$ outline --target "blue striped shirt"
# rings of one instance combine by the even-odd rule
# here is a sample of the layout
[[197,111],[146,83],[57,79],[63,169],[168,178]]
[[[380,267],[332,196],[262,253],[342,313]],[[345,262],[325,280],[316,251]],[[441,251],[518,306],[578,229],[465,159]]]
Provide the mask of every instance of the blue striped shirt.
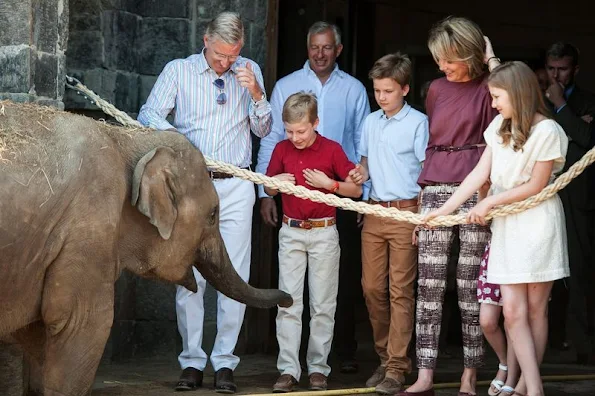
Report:
[[[362,127],[365,118],[370,112],[370,108],[366,89],[360,81],[339,69],[337,64],[324,86],[311,69],[307,60],[304,67],[279,80],[275,85],[271,97],[271,103],[273,119],[272,131],[267,137],[261,140],[256,171],[265,174],[274,148],[276,144],[286,138],[285,128],[282,119],[282,111],[285,100],[291,95],[300,91],[309,91],[316,95],[318,103],[318,114],[320,122],[317,131],[323,136],[339,143],[351,162],[358,163],[359,159],[357,152],[359,146]],[[266,197],[263,187],[259,185],[259,197]]]
[[[257,136],[263,137],[269,134],[272,123],[270,103],[265,99],[253,104],[249,91],[240,85],[235,76],[236,67],[244,66],[249,62],[264,93],[264,83],[261,71],[258,65],[250,59],[239,57],[223,75],[219,76],[209,67],[203,52],[184,59],[176,59],[167,64],[158,78],[146,102],[140,109],[138,119],[143,125],[162,130],[173,128],[186,136],[190,142],[206,156],[241,167],[250,167],[252,154],[250,130]],[[216,100],[221,92],[213,83],[218,77],[225,81],[224,91],[227,96],[227,103],[219,105]],[[172,112],[173,120],[171,124],[165,118]]]

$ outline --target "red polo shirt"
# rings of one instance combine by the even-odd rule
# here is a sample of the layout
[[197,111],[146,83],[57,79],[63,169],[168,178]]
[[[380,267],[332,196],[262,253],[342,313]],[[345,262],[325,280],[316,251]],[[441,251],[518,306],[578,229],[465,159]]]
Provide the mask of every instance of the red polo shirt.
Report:
[[[311,146],[304,149],[297,149],[290,140],[283,140],[275,146],[266,174],[268,177],[283,173],[290,173],[294,175],[296,180],[296,185],[300,185],[312,190],[318,190],[329,194],[328,190],[315,188],[306,184],[303,172],[306,168],[320,170],[332,179],[343,182],[355,165],[349,161],[341,146],[336,142],[317,134],[315,141]],[[318,203],[291,195],[282,193],[282,203],[283,213],[290,218],[303,220],[330,217],[336,217],[336,208],[322,203]]]

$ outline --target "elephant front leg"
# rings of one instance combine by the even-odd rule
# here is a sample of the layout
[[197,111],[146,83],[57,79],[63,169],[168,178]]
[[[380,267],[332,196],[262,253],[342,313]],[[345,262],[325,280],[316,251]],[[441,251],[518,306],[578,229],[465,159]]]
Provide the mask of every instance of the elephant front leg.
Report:
[[44,396],[78,396],[87,394],[91,387],[108,338],[113,320],[114,284],[92,277],[97,284],[79,279],[79,284],[75,285],[58,282],[46,286],[44,291],[43,318],[46,328],[46,336],[45,359],[43,367]]
[[40,321],[18,330],[13,334],[13,338],[20,344],[25,353],[27,370],[24,371],[29,374],[24,379],[26,384],[28,383],[28,391],[27,395],[31,396],[43,394],[42,370],[44,357],[45,345],[45,328],[42,322]]

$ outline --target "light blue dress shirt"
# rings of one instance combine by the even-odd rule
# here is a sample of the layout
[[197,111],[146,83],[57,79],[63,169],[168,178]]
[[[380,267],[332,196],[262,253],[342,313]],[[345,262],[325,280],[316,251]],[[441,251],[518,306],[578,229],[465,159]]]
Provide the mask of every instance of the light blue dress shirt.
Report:
[[429,135],[428,117],[405,103],[402,109],[392,117],[387,118],[382,110],[375,111],[366,118],[363,126],[359,153],[363,157],[367,157],[371,184],[368,197],[377,201],[389,201],[416,198],[421,189],[417,182],[422,169],[422,163],[425,159],[425,151],[428,143]]
[[[311,68],[307,60],[304,67],[284,77],[277,82],[272,93],[270,102],[271,106],[273,122],[270,134],[261,140],[256,169],[258,173],[265,174],[274,148],[276,144],[286,138],[285,128],[282,119],[282,111],[284,103],[289,96],[300,91],[309,91],[316,95],[318,102],[318,114],[320,122],[317,131],[323,136],[339,143],[342,147],[350,161],[354,163],[360,162],[357,150],[360,142],[361,130],[365,118],[370,112],[369,102],[365,88],[361,82],[339,69],[337,64],[324,86]],[[259,186],[259,197],[267,197],[262,186]]]
[[[202,152],[205,156],[241,167],[248,167],[251,163],[252,155],[250,131],[261,138],[269,133],[272,122],[270,106],[266,99],[253,103],[249,91],[240,85],[235,76],[236,68],[250,62],[258,82],[264,93],[264,83],[259,65],[247,58],[240,57],[234,62],[228,71],[219,76],[209,66],[203,51],[183,59],[177,59],[168,63],[158,78],[146,102],[141,108],[137,118],[143,125],[162,130],[174,128],[187,137],[190,142]],[[217,103],[217,98],[222,91],[227,94],[227,102],[221,105]],[[219,78],[223,79],[225,84],[224,90],[220,90],[212,83]],[[173,126],[165,119],[173,111]]]

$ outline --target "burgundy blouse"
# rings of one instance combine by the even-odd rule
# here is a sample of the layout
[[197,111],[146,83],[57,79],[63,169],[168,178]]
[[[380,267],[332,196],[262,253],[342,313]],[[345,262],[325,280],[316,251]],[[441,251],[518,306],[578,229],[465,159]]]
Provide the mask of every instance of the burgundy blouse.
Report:
[[417,183],[423,187],[428,184],[445,183],[460,183],[473,170],[480,158],[484,148],[473,146],[479,144],[484,144],[483,133],[498,112],[491,107],[491,99],[487,85],[488,74],[486,73],[468,82],[450,82],[444,77],[433,81],[430,85],[426,101],[426,109],[429,120],[429,139],[424,166]]

